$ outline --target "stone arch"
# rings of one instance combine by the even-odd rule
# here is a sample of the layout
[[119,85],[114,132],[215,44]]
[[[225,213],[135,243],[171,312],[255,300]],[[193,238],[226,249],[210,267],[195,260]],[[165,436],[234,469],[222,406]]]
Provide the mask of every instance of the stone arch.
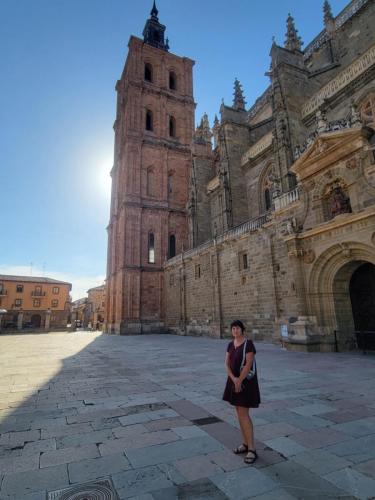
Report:
[[275,179],[274,168],[275,166],[273,162],[267,162],[262,171],[259,177],[258,192],[259,213],[263,213],[272,210],[273,206],[273,195],[277,186],[275,186]]
[[316,182],[312,194],[312,202],[314,209],[316,219],[315,223],[319,224],[330,219],[327,206],[329,202],[328,198],[332,190],[336,185],[342,187],[342,188],[348,197],[352,205],[353,197],[355,201],[354,193],[352,191],[351,187],[354,183],[356,174],[347,169],[344,164],[339,164],[320,176]]
[[316,320],[322,334],[332,335],[335,329],[338,333],[339,344],[345,345],[346,339],[354,333],[354,325],[349,290],[350,279],[354,272],[364,263],[375,264],[375,249],[365,244],[351,241],[334,245],[321,254],[314,264],[309,277],[308,292],[309,308]]

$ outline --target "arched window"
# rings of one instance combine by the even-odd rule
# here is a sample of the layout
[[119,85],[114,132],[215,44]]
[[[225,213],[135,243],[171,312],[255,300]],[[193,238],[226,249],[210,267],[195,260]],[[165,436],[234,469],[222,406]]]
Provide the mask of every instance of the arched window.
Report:
[[147,131],[153,131],[153,116],[152,111],[147,109],[146,112],[146,120],[145,127]]
[[175,234],[174,236],[173,234],[169,236],[169,249],[168,254],[170,259],[176,255],[176,241]]
[[172,116],[170,116],[169,119],[169,136],[171,137],[175,137],[176,135],[176,125],[175,118]]
[[269,188],[266,188],[264,192],[265,205],[266,211],[270,210],[271,208],[272,203],[271,200],[271,193]]
[[152,66],[150,63],[146,63],[144,67],[144,77],[145,81],[152,82],[153,80],[153,71]]
[[148,235],[148,262],[153,264],[154,262],[155,264],[155,242],[154,235],[151,231]]
[[155,176],[154,171],[152,167],[151,167],[147,169],[147,195],[150,196],[155,196]]
[[174,90],[178,89],[177,88],[177,79],[175,74],[172,70],[169,74],[169,89]]

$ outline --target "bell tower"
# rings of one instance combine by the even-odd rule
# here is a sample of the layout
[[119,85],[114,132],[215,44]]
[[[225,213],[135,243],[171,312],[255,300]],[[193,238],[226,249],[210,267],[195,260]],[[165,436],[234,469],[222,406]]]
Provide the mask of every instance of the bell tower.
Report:
[[163,262],[187,247],[188,235],[187,214],[188,186],[191,163],[191,149],[194,126],[194,109],[192,73],[194,61],[170,53],[164,25],[159,22],[155,1],[143,31],[143,39],[131,36],[128,45],[129,49],[121,79],[116,83],[117,99],[117,113],[114,125],[115,139],[110,218],[108,230],[106,332],[120,334],[143,333],[163,331]]

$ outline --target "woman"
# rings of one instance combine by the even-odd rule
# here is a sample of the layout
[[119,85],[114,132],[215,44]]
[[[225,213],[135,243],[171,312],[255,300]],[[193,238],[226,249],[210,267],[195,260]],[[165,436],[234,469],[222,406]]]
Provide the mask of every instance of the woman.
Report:
[[[258,457],[255,448],[253,426],[249,413],[249,408],[257,408],[260,403],[260,395],[256,371],[254,376],[250,380],[246,378],[253,366],[254,356],[256,352],[253,342],[244,336],[245,327],[241,321],[237,320],[231,323],[231,332],[234,340],[228,344],[225,362],[225,366],[228,376],[226,385],[223,396],[223,400],[228,401],[231,405],[235,406],[240,427],[243,439],[243,443],[232,451],[236,454],[245,454],[244,462],[248,464],[253,464]],[[245,362],[241,370],[244,348],[245,347]]]

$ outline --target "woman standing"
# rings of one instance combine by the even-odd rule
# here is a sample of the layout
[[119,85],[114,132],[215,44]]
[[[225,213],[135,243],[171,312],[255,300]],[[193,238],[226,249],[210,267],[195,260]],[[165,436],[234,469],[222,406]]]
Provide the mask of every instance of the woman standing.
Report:
[[[253,343],[250,339],[246,339],[244,335],[245,327],[241,321],[237,320],[231,323],[231,332],[234,339],[228,344],[225,361],[225,365],[228,377],[222,400],[228,401],[231,405],[235,406],[240,427],[243,439],[243,443],[232,451],[236,454],[245,453],[244,463],[253,464],[258,457],[255,447],[253,425],[249,413],[249,408],[257,408],[260,403],[260,395],[256,370],[254,375],[250,380],[246,377],[253,368],[254,358],[256,351]],[[244,355],[245,348],[245,358],[243,361]]]

